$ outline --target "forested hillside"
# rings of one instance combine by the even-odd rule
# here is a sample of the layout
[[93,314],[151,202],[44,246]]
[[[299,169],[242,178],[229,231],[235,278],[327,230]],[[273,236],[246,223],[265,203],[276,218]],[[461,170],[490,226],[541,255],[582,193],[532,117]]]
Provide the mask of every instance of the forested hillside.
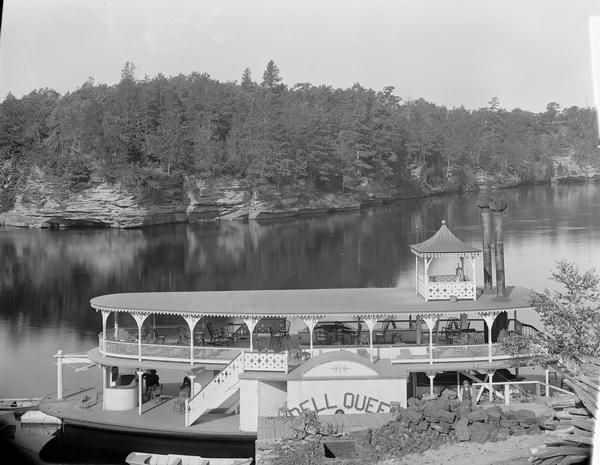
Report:
[[380,195],[469,189],[487,179],[523,181],[549,179],[557,174],[557,159],[584,170],[599,168],[596,112],[588,108],[561,108],[557,103],[549,103],[545,112],[535,113],[518,109],[505,111],[495,96],[486,107],[475,110],[440,106],[422,99],[402,101],[389,86],[378,92],[356,84],[346,90],[300,82],[292,86],[284,84],[277,67],[271,60],[258,83],[246,68],[240,82],[220,82],[205,74],[194,73],[167,78],[162,75],[137,80],[133,63],[126,63],[118,85],[95,84],[91,78],[78,89],[62,96],[50,89],[37,90],[19,99],[9,94],[0,106],[0,180],[3,208],[7,209],[33,168],[76,189],[104,181],[142,192],[151,190],[164,176],[185,174],[209,178],[237,179],[252,191],[275,188],[284,195],[311,195],[317,193],[374,193]]

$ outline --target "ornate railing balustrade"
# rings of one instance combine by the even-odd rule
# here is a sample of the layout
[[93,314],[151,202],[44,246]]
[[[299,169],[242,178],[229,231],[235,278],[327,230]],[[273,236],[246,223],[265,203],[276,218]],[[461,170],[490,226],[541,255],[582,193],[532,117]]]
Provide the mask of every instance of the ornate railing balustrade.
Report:
[[193,359],[191,356],[192,352],[190,346],[186,345],[161,344],[133,341],[116,341],[109,338],[103,338],[103,334],[99,333],[99,350],[101,355],[106,356],[144,360],[169,361],[180,362],[199,362],[221,364],[227,364],[239,354],[242,350],[234,347],[220,346],[205,346],[193,347]]
[[422,276],[419,276],[417,282],[417,287],[418,293],[427,300],[448,300],[453,296],[460,300],[475,300],[476,296],[476,288],[473,281],[460,281],[445,279],[440,279],[435,281],[429,280]]
[[288,372],[288,355],[287,351],[283,353],[269,353],[247,352],[244,353],[244,371],[263,371]]

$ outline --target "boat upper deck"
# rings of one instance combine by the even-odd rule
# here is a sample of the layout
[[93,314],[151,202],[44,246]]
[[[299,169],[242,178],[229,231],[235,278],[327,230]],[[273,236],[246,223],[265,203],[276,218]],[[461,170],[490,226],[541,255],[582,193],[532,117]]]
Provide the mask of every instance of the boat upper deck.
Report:
[[429,315],[427,314],[467,313],[529,308],[530,290],[522,287],[508,287],[504,298],[498,299],[495,294],[478,293],[476,300],[436,301],[426,301],[417,295],[414,288],[410,287],[385,288],[314,289],[178,292],[125,293],[105,295],[91,299],[91,306],[97,310],[113,312],[207,316],[242,317],[285,317],[308,318],[334,316],[381,316],[402,314]]

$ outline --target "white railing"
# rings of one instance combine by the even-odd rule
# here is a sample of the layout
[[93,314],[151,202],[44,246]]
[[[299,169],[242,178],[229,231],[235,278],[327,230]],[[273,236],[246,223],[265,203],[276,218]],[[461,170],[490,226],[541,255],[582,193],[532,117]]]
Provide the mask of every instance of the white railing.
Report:
[[[490,382],[473,383],[473,389],[479,388],[476,398],[478,402],[486,389],[490,395],[503,399],[505,404],[509,405],[512,397],[519,398],[526,398],[528,397],[541,398],[542,386],[544,387],[544,391],[545,397],[550,397],[550,391],[554,390],[564,394],[574,395],[574,393],[549,384],[547,385],[539,381],[536,380],[532,381],[522,381]],[[523,388],[527,385],[533,386],[535,390],[535,394],[531,393],[527,390]]]
[[288,352],[286,351],[283,353],[270,353],[248,352],[244,352],[244,371],[268,371],[283,372],[287,373],[288,369]]
[[230,392],[239,386],[239,374],[243,373],[244,369],[244,353],[242,352],[235,358],[212,380],[199,392],[195,395],[190,400],[186,400],[185,419],[185,425],[189,426],[195,422],[198,418],[209,410],[216,408],[227,399]]
[[[191,348],[189,345],[159,344],[118,341],[103,338],[102,332],[99,335],[99,351],[101,355],[115,357],[136,359],[140,358],[140,348],[141,350],[141,360],[167,361],[184,362],[190,363]],[[194,347],[194,362],[213,363],[222,365],[227,363],[241,353],[241,349],[231,347],[217,346],[202,346],[198,347]],[[226,351],[228,356],[223,356]]]
[[[446,346],[436,345],[433,346],[433,353],[431,357],[429,346],[411,346],[407,345],[397,346],[392,346],[391,359],[391,364],[400,364],[423,363],[424,361],[441,362],[487,361],[489,361],[490,351],[490,346],[487,344],[473,344],[469,345],[450,345]],[[491,346],[491,353],[492,361],[507,360],[512,357],[502,350],[502,345],[494,342]]]
[[449,300],[451,296],[455,296],[458,300],[471,299],[475,299],[476,295],[476,289],[473,281],[451,281],[447,282],[429,282],[426,284],[427,292],[426,300]]

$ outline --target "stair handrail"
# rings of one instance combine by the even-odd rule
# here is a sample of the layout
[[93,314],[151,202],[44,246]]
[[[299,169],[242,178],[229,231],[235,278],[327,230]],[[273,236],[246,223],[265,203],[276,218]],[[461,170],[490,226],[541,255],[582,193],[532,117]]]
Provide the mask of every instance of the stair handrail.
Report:
[[244,352],[242,351],[214,378],[203,388],[190,399],[186,400],[185,411],[185,425],[189,426],[206,411],[205,403],[210,401],[216,392],[222,391],[226,391],[239,382],[238,375],[244,371]]

